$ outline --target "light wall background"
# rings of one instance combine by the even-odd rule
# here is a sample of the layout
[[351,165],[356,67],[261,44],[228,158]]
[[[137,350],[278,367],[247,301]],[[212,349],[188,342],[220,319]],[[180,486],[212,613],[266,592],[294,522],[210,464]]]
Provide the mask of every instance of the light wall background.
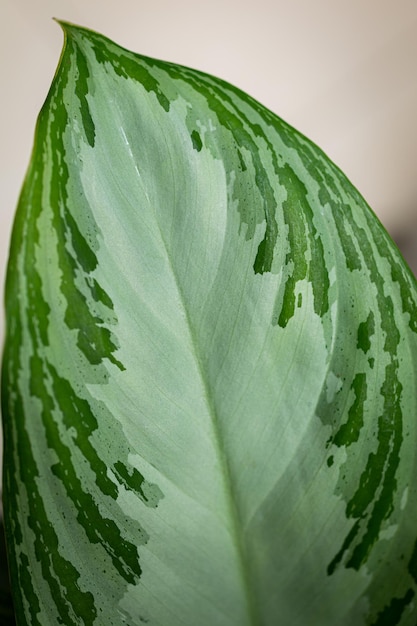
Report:
[[[415,272],[417,266],[417,0],[291,0],[213,0],[206,2],[189,0],[2,0],[0,10],[0,68],[1,72],[0,127],[0,287],[2,294],[12,220],[20,189],[30,155],[36,118],[45,98],[57,64],[62,44],[62,32],[52,17],[67,20],[101,32],[125,47],[146,55],[183,64],[220,76],[245,90],[318,144],[345,173],[361,192],[404,251]],[[0,342],[4,335],[4,318],[0,313]]]

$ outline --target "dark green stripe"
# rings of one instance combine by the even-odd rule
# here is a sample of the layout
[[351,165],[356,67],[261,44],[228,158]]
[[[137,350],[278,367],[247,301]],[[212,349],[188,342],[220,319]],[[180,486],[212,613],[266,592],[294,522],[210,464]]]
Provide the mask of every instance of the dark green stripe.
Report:
[[[81,110],[81,118],[86,138],[91,148],[95,146],[95,127],[90,110],[87,96],[89,92],[89,80],[90,74],[86,57],[82,53],[80,49],[75,47],[76,63],[78,70],[78,76],[75,85],[75,92],[79,99]],[[69,50],[71,44],[68,42]]]
[[348,411],[348,421],[340,427],[333,439],[333,443],[337,446],[348,446],[359,440],[360,432],[364,424],[364,405],[367,398],[367,382],[365,373],[357,373],[352,383],[351,388],[354,393],[354,400]]
[[362,350],[366,354],[370,350],[371,344],[371,338],[375,332],[375,317],[373,311],[370,311],[366,321],[360,323],[358,328],[357,339],[357,348]]
[[137,494],[142,501],[148,506],[156,509],[163,494],[156,485],[153,485],[146,482],[143,477],[137,469],[129,465],[129,467],[120,461],[117,461],[113,467],[116,476],[120,483],[124,485],[126,489],[130,490]]
[[402,598],[393,598],[389,604],[379,614],[376,621],[372,622],[372,626],[397,626],[400,622],[405,610],[413,600],[415,596],[415,592],[409,588]]

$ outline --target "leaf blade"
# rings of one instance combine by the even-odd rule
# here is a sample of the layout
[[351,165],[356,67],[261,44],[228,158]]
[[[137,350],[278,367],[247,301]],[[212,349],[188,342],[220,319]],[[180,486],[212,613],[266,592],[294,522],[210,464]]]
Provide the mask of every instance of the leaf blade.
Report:
[[[416,520],[416,493],[410,481],[415,469],[415,426],[401,411],[416,415],[416,285],[358,194],[316,147],[242,92],[211,76],[128,53],[99,35],[66,24],[66,47],[38,126],[37,143],[20,206],[8,280],[9,329],[4,371],[9,529],[16,542],[14,575],[23,592],[19,610],[33,623],[116,623],[121,620],[167,624],[200,624],[263,624],[310,623],[378,623],[386,613],[405,624],[413,618],[415,530],[410,530],[407,517]],[[388,543],[400,583],[391,590],[392,563],[383,554]],[[29,565],[36,581],[35,592],[26,576]],[[402,550],[410,555],[405,567],[397,556]]]

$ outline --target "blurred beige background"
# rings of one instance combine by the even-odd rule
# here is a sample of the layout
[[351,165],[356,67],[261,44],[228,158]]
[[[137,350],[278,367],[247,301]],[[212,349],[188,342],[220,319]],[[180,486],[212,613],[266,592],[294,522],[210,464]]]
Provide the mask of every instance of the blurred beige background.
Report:
[[[1,116],[0,173],[1,204],[0,209],[0,288],[2,292],[12,219],[20,188],[30,156],[36,117],[46,95],[57,64],[62,43],[61,29],[51,20],[53,16],[93,28],[128,48],[144,54],[194,67],[219,76],[242,88],[313,140],[336,162],[364,196],[400,246],[417,274],[417,0],[353,0],[343,2],[335,0],[212,0],[206,3],[195,0],[42,0],[2,0],[0,11]],[[4,321],[0,314],[0,342],[3,338]]]

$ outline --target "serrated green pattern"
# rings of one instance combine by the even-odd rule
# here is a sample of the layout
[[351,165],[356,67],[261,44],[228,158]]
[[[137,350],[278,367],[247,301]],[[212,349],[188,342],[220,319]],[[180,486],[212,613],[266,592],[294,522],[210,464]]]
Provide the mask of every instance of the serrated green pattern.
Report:
[[315,145],[237,88],[201,72],[130,53],[92,31],[64,24],[65,44],[58,70],[39,118],[33,154],[19,204],[13,234],[6,289],[7,334],[3,366],[2,396],[5,445],[4,510],[18,625],[48,625],[271,626],[415,626],[417,619],[417,284],[387,235],[356,190]]

